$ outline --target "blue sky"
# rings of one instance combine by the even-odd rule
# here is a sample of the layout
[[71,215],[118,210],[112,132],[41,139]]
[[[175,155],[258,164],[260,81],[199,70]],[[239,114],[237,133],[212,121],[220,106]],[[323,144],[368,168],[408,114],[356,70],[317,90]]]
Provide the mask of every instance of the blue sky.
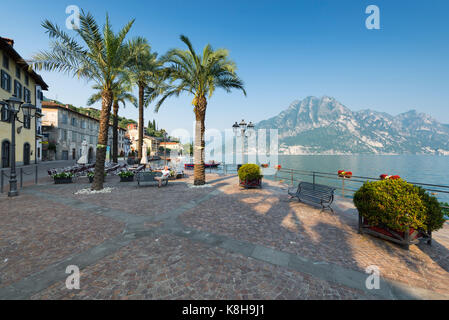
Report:
[[[42,49],[47,49],[49,40],[39,23],[46,17],[64,27],[66,18],[65,7],[75,5],[93,13],[102,24],[107,11],[116,30],[132,18],[137,18],[129,36],[141,35],[147,38],[155,51],[161,54],[174,47],[183,47],[178,35],[186,34],[198,49],[207,43],[230,50],[231,58],[237,62],[239,76],[245,81],[248,97],[237,91],[230,94],[218,91],[209,102],[206,126],[224,130],[243,118],[256,122],[275,115],[287,108],[292,101],[310,96],[332,96],[353,110],[369,108],[396,114],[413,109],[430,114],[442,122],[449,123],[449,34],[449,1],[410,1],[350,0],[256,1],[250,0],[230,1],[137,1],[42,1],[20,0],[1,3],[2,17],[0,21],[0,35],[15,39],[15,48],[26,58]],[[157,115],[150,108],[145,111],[145,121],[155,118],[161,126],[171,130],[177,128],[191,129],[194,117],[191,104],[192,97],[185,96],[167,100]],[[88,83],[59,74],[40,72],[51,88],[45,96],[83,107],[92,91]],[[368,30],[365,26],[365,8],[372,3],[380,8],[381,30]],[[129,104],[120,114],[137,120],[137,110]]]

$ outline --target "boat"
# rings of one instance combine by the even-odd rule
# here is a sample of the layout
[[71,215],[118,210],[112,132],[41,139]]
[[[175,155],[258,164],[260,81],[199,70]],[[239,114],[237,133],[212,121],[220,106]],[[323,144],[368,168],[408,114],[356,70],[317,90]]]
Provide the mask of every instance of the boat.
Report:
[[[204,164],[205,168],[216,168],[221,164],[213,161],[212,162],[206,163]],[[187,169],[188,168],[194,168],[194,163],[187,163],[185,165],[184,163],[184,167]]]

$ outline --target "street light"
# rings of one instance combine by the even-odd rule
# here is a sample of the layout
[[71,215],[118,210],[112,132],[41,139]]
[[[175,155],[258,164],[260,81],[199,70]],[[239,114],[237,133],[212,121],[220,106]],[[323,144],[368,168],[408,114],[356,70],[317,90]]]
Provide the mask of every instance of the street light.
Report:
[[10,190],[7,195],[10,197],[18,196],[17,183],[16,174],[15,143],[15,122],[16,120],[21,123],[24,124],[17,116],[22,107],[23,115],[27,117],[27,121],[35,116],[36,108],[35,106],[29,103],[24,104],[21,100],[14,96],[13,96],[8,99],[4,100],[8,106],[8,111],[10,112],[11,130],[11,157],[10,155],[11,163],[10,177],[9,181],[10,185]]
[[164,132],[163,135],[165,144],[164,142],[164,166],[168,165],[167,164],[166,149],[167,151],[167,132]]
[[254,132],[254,128],[255,128],[254,124],[250,121],[248,125],[242,118],[242,121],[238,124],[236,121],[232,126],[234,134],[236,137],[240,135],[242,139],[242,166],[245,162],[244,158],[245,148],[244,149],[245,143],[245,138],[247,138],[251,136]]

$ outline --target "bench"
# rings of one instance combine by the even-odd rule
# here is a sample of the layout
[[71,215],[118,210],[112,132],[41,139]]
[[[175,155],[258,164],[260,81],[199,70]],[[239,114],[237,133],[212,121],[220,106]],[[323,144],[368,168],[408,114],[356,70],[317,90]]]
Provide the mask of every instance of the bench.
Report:
[[[137,182],[139,187],[143,184],[148,183],[155,183],[159,185],[159,181],[154,178],[157,177],[161,177],[162,173],[161,172],[157,172],[151,171],[152,172],[146,171],[139,171],[135,173]],[[164,178],[162,184],[163,186],[165,182],[165,186],[168,185],[168,177],[165,180]]]
[[291,198],[297,197],[299,202],[303,200],[319,204],[322,206],[322,210],[329,209],[333,212],[333,210],[330,206],[334,199],[334,194],[335,188],[330,187],[325,185],[315,184],[307,182],[300,182],[295,192],[288,190],[288,194],[289,194]]

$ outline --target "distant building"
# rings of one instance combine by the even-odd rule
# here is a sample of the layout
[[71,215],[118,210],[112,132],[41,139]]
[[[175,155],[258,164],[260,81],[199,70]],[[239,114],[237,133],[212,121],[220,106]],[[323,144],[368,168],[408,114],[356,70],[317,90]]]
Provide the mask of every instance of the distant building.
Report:
[[167,149],[167,150],[171,150],[179,152],[184,149],[181,143],[179,142],[173,142],[169,141],[167,142],[160,142],[160,147],[163,147]]
[[[88,162],[95,162],[96,148],[98,142],[99,124],[99,120],[86,114],[71,109],[68,105],[64,105],[51,101],[43,101],[43,113],[42,126],[44,142],[43,154],[44,160],[76,160],[81,157],[82,147],[82,143],[85,139],[88,144]],[[124,140],[126,132],[124,128],[118,127],[118,154],[124,153]],[[112,126],[110,124],[108,134],[108,143],[110,154],[110,160],[112,157],[112,143],[113,139],[112,130]],[[56,151],[54,149],[55,145]]]
[[[133,151],[137,152],[138,148],[138,125],[134,123],[132,123],[127,125],[127,135],[129,138],[131,146],[131,151]],[[144,135],[144,139],[143,139],[151,156],[157,155],[159,146],[159,141],[157,138],[146,135]]]
[[52,101],[43,101],[43,115],[42,122],[43,136],[44,140],[43,155],[43,160],[76,160],[80,158],[83,139],[88,143],[88,162],[95,162],[96,146],[98,141],[99,121],[96,119],[85,114],[80,113],[71,109],[67,105],[62,105]]
[[11,166],[11,116],[9,110],[9,106],[3,101],[8,99],[13,95],[23,101],[35,105],[37,109],[36,117],[32,119],[27,119],[21,110],[18,115],[18,119],[22,122],[16,121],[15,125],[17,130],[15,135],[16,151],[15,158],[18,165],[38,162],[41,158],[42,145],[41,124],[41,110],[42,90],[48,90],[48,86],[43,80],[40,75],[29,69],[29,66],[13,47],[14,40],[0,37],[0,111],[1,115],[0,122],[0,152],[1,158],[0,167],[5,168]]

